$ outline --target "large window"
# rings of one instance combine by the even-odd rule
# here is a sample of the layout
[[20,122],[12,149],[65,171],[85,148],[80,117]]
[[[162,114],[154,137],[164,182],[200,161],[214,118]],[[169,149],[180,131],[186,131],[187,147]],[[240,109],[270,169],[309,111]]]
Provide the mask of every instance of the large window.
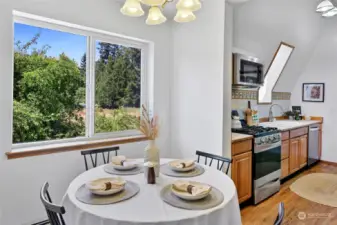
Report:
[[147,47],[146,43],[139,42],[109,35],[60,26],[55,26],[25,19],[23,23],[20,19],[14,23],[14,43],[13,122],[13,144],[27,145],[45,143],[63,140],[67,141],[88,138],[121,136],[134,134],[139,122],[141,104],[145,102],[146,94],[144,72],[144,51]]

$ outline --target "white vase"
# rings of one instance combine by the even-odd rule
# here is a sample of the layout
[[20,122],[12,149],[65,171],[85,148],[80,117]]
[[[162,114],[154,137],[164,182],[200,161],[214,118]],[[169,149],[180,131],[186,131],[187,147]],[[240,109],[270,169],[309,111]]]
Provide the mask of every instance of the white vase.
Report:
[[[155,168],[154,166],[156,177],[159,177],[160,163],[159,149],[156,145],[155,140],[150,140],[146,148],[145,147],[144,156],[144,163],[148,162],[152,162],[155,163]],[[145,175],[146,177],[146,172]]]

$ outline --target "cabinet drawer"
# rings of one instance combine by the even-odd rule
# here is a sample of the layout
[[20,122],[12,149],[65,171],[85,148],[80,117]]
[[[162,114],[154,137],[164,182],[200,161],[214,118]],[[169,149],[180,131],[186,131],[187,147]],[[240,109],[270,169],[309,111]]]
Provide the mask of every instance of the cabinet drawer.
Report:
[[286,141],[282,141],[282,144],[281,157],[282,160],[289,157],[289,140],[284,140]]
[[302,136],[308,133],[308,127],[304,127],[302,128],[301,128],[293,130],[290,131],[290,138],[292,138]]
[[250,151],[252,150],[252,140],[245,140],[247,141],[237,142],[233,144],[232,145],[232,155],[235,155]]
[[281,133],[282,141],[284,140],[288,140],[289,138],[289,131],[286,131]]
[[281,161],[281,178],[283,178],[289,175],[289,160],[288,158]]

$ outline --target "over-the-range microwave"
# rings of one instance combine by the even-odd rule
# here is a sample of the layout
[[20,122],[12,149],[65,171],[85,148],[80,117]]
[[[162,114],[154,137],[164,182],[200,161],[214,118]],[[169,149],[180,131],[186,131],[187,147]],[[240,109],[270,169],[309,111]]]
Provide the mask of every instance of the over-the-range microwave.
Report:
[[233,85],[236,86],[251,86],[258,87],[263,85],[264,79],[264,67],[262,63],[258,58],[252,57],[237,53],[233,53]]

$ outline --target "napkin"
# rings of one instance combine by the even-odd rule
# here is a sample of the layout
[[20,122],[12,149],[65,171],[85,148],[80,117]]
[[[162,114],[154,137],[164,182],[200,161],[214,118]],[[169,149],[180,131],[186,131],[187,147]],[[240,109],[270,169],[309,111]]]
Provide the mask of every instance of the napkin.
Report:
[[171,166],[181,169],[190,167],[195,164],[193,163],[196,161],[192,160],[177,160],[179,161],[175,161],[171,163]]
[[127,160],[125,156],[114,156],[116,157],[112,157],[111,162],[116,165],[124,166],[124,164]]
[[197,183],[193,182],[183,181],[177,181],[172,184],[175,189],[179,191],[186,192],[192,195],[193,196],[195,196],[207,193],[211,190],[211,186],[204,184]]
[[87,187],[91,190],[100,191],[107,191],[113,189],[119,189],[124,186],[126,182],[122,178],[118,177],[116,178],[110,178],[94,180],[87,183]]

